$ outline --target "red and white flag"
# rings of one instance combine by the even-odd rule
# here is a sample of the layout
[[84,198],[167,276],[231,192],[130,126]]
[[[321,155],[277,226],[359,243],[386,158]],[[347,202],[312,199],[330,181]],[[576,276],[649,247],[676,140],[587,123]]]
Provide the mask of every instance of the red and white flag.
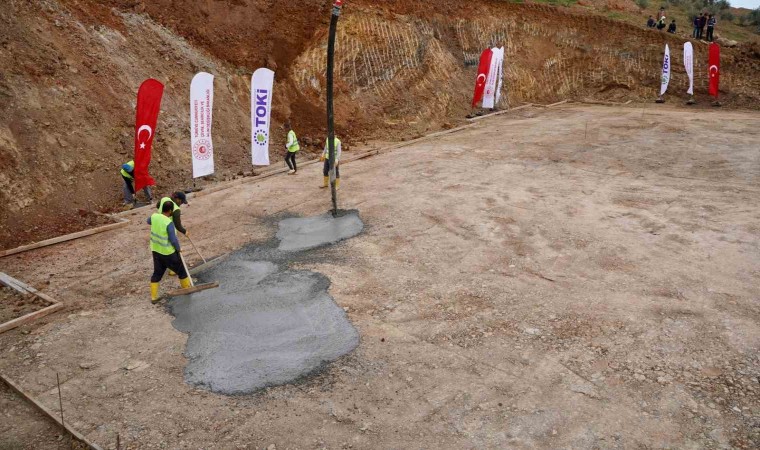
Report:
[[709,94],[717,98],[719,91],[720,69],[720,46],[714,42],[709,44],[709,54],[708,58],[709,70]]
[[493,53],[491,49],[487,49],[482,52],[479,63],[478,72],[472,104],[472,108],[475,108],[477,104],[483,97],[485,91],[486,83],[491,67],[491,61]]
[[214,151],[211,133],[213,109],[213,84],[214,76],[208,73],[202,72],[195,75],[190,85],[190,106],[191,150],[193,165],[193,178],[206,176],[214,173]]
[[139,191],[145,187],[155,185],[154,179],[149,175],[148,170],[151,159],[151,150],[156,128],[164,86],[158,81],[154,79],[148,79],[142,83],[138,91],[136,111],[135,134],[135,165],[134,169],[135,191]]

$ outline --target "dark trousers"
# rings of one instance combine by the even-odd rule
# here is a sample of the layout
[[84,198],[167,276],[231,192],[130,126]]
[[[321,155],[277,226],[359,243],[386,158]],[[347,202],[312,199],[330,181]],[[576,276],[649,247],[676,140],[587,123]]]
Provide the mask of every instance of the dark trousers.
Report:
[[[323,172],[323,176],[327,177],[329,174],[330,167],[328,158],[324,161]],[[339,166],[336,162],[336,178],[340,178]]]
[[695,38],[699,38],[699,34],[700,28],[698,27],[694,27],[693,33],[693,37]]
[[714,27],[709,27],[708,25],[707,29],[706,38],[707,40],[712,42],[713,40],[713,35]]
[[700,27],[700,29],[699,38],[702,39],[705,35],[705,31],[704,27]]
[[160,282],[167,269],[170,269],[178,275],[179,279],[184,279],[188,277],[188,275],[177,252],[170,255],[162,255],[154,251],[152,252],[154,265],[154,271],[151,280],[152,283],[156,283]]
[[296,158],[296,152],[292,152],[288,151],[286,155],[285,160],[288,166],[291,170],[297,171]]

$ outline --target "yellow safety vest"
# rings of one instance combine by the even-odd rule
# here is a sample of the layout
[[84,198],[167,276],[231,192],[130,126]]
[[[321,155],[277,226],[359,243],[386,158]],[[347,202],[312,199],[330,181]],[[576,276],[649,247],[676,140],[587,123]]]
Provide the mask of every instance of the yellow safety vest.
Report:
[[295,133],[293,130],[290,130],[288,134],[288,151],[291,152],[296,152],[300,150],[300,146]]
[[175,203],[173,201],[170,197],[163,197],[160,201],[157,212],[162,215],[162,210],[164,205],[166,201],[171,201],[174,205],[172,212],[176,211],[181,208]]
[[[131,180],[135,179],[126,171],[122,168],[120,171],[122,176],[123,176]],[[134,170],[134,162],[133,160],[126,163],[126,164],[132,168],[131,172],[132,171]]]
[[163,215],[164,214],[154,213],[151,217],[151,237],[150,242],[151,250],[165,256],[172,255],[176,251],[169,239],[167,228],[172,223],[172,219]]
[[[338,151],[338,147],[340,146],[341,142],[337,137],[334,137],[334,148],[335,152],[336,162],[339,162],[341,155]],[[329,159],[329,138],[324,142],[326,142],[323,154],[323,156],[326,160]]]

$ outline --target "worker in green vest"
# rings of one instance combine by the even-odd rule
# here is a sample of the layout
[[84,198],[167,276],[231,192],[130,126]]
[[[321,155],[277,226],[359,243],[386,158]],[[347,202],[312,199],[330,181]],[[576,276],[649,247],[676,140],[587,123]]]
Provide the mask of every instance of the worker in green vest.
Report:
[[290,175],[295,175],[297,172],[296,157],[296,153],[300,150],[300,146],[295,133],[291,127],[290,122],[286,122],[285,126],[289,131],[287,137],[287,141],[286,146],[287,152],[285,160],[290,170],[288,173]]
[[166,270],[170,269],[179,275],[181,288],[189,288],[191,284],[188,274],[181,259],[180,253],[181,249],[171,217],[175,205],[170,202],[166,202],[162,205],[161,212],[155,212],[147,221],[151,227],[150,244],[154,265],[154,269],[150,284],[151,300],[155,304],[159,299],[159,284]]
[[[163,197],[157,204],[157,212],[161,212],[165,203],[169,203],[173,205],[173,210],[171,218],[176,230],[188,237],[188,231],[183,227],[181,217],[181,210],[180,206],[183,204],[188,204],[185,192],[178,191],[173,193],[170,197]],[[169,269],[168,272],[170,276],[176,276],[176,274],[173,270]]]
[[[137,202],[135,194],[134,183],[134,160],[122,164],[120,172],[124,182],[123,192],[124,196],[124,205],[132,204],[134,207]],[[152,203],[152,193],[150,187],[146,186],[143,190],[148,200],[148,203]]]
[[183,227],[181,219],[181,205],[188,205],[186,193],[179,191],[173,193],[168,197],[163,197],[157,204],[157,212],[161,212],[164,204],[167,202],[173,203],[173,211],[171,217],[177,231],[187,236],[188,232],[185,227]]
[[[322,156],[321,155],[320,160],[324,161],[323,171],[324,181],[322,188],[327,188],[329,185],[329,173],[330,169],[329,164],[329,142],[328,138],[325,145]],[[334,137],[335,161],[335,170],[336,178],[335,185],[337,190],[339,188],[340,180],[339,164],[342,152],[342,148],[341,141],[336,137]]]

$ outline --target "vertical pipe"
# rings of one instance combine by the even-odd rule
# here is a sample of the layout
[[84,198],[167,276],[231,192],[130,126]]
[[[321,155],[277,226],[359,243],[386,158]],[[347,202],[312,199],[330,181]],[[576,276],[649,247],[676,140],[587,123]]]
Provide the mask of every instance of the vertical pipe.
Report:
[[334,54],[337,24],[341,11],[343,0],[335,0],[332,11],[329,33],[326,78],[327,83],[326,96],[327,109],[328,147],[329,173],[331,195],[333,208],[332,213],[335,218],[337,215],[336,165],[334,121],[333,98],[333,88]]

